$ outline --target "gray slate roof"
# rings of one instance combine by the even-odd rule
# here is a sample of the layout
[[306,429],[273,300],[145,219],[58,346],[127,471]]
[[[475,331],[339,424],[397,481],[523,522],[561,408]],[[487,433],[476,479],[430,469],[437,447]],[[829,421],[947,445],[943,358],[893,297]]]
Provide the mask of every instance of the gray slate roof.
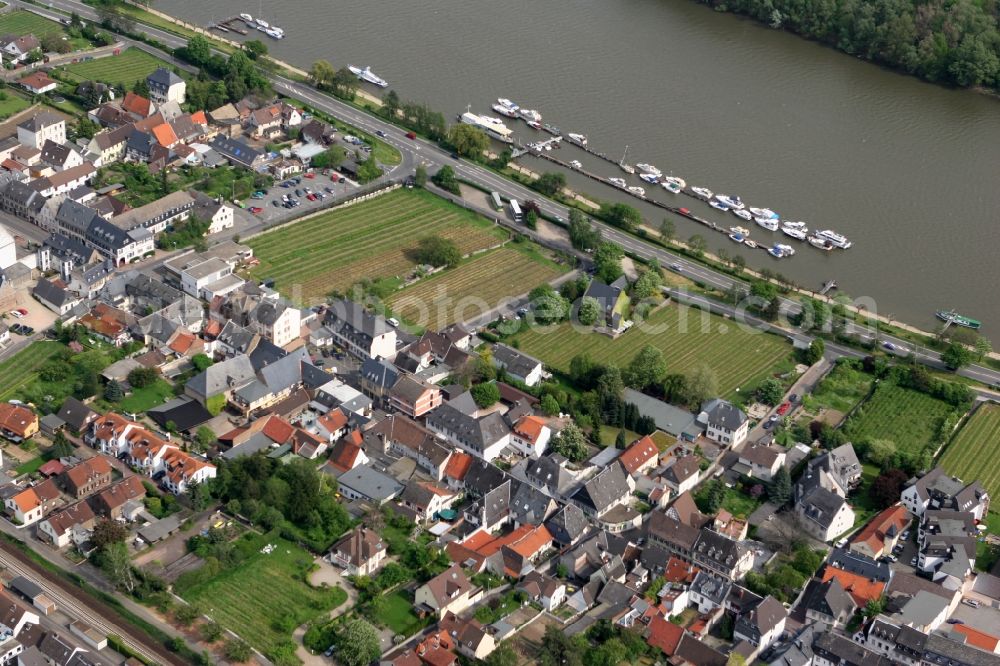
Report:
[[193,377],[186,384],[199,394],[208,397],[222,393],[227,390],[242,386],[256,378],[249,358],[245,355],[239,355],[230,359],[214,364],[201,373]]
[[590,507],[600,514],[613,504],[630,493],[630,488],[627,480],[628,476],[619,462],[615,462],[590,479],[572,496],[573,500]]

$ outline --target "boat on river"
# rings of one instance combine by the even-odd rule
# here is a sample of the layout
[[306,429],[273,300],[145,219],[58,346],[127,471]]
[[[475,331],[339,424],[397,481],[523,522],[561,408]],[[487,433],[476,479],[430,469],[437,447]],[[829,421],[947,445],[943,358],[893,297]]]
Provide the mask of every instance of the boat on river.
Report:
[[362,68],[351,65],[348,65],[348,69],[361,80],[383,88],[388,87],[388,82],[375,74],[374,74],[369,66]]
[[671,182],[677,185],[679,189],[683,190],[687,185],[686,181],[683,178],[671,176],[664,176],[663,179],[664,182]]
[[812,235],[808,237],[807,242],[815,248],[825,251],[830,251],[834,249],[833,245],[828,241],[816,235]]
[[670,180],[664,179],[660,184],[663,188],[670,192],[674,194],[681,193],[682,189],[674,180]]
[[750,207],[749,210],[753,216],[758,217],[762,217],[770,219],[778,219],[779,215],[772,210],[767,208],[762,208]]
[[238,16],[245,22],[249,24],[250,23],[254,23],[254,21],[253,17],[249,14],[245,13],[242,13]]
[[800,227],[790,224],[786,224],[781,227],[782,233],[797,240],[806,240],[808,234],[808,230],[805,226]]
[[627,183],[623,178],[612,177],[608,179],[608,183],[613,186],[618,187],[624,189],[627,187]]
[[745,207],[745,204],[739,196],[731,196],[723,194],[718,194],[714,197],[719,201],[727,205],[728,207],[741,209]]
[[750,212],[744,209],[735,208],[731,210],[735,215],[746,221],[752,221],[753,217]]
[[935,313],[936,317],[947,323],[975,330],[978,330],[982,325],[980,321],[957,314],[955,310],[940,310]]
[[650,184],[656,184],[659,180],[659,176],[655,174],[651,173],[641,173],[639,176],[640,179]]
[[662,175],[662,172],[655,166],[651,164],[647,163],[637,163],[636,166],[639,169],[644,172],[653,173],[657,175]]
[[555,136],[561,136],[561,130],[556,126],[549,124],[543,124],[542,129],[546,132]]
[[745,242],[745,238],[742,234],[736,233],[730,233],[729,238],[735,242],[741,244]]
[[754,217],[754,222],[759,226],[770,231],[776,231],[779,229],[780,223],[778,219],[761,217]]
[[834,247],[841,249],[849,249],[853,244],[844,236],[836,232],[827,229],[816,232],[816,236],[829,242]]
[[712,207],[722,211],[730,211],[730,206],[722,201],[717,199],[713,199],[709,201],[709,205]]
[[768,250],[769,254],[779,259],[792,256],[795,254],[795,250],[791,246],[783,244],[776,244]]
[[690,190],[698,197],[705,200],[711,200],[714,196],[712,191],[707,188],[694,186]]
[[645,189],[639,186],[630,186],[626,189],[631,193],[640,197],[645,198]]
[[569,141],[582,147],[586,147],[588,143],[587,136],[582,134],[576,133],[570,133],[566,136],[568,136]]

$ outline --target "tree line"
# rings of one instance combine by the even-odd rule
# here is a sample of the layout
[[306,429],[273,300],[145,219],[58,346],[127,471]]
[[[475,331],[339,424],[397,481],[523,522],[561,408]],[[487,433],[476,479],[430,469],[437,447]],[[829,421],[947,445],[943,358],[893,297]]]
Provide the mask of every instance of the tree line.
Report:
[[983,86],[995,89],[1000,87],[1000,30],[997,25],[1000,14],[996,0],[981,2],[969,0],[698,0],[713,7],[749,16],[777,28],[783,28],[834,47],[846,53],[899,69],[928,81],[963,87]]

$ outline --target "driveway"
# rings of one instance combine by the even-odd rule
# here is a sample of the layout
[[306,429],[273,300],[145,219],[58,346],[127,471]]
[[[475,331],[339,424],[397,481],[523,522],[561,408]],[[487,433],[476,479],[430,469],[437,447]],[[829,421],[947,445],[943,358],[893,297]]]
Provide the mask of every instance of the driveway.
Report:
[[[331,587],[338,586],[346,592],[348,596],[345,602],[331,611],[329,615],[331,619],[340,616],[354,607],[357,601],[358,593],[348,581],[341,570],[322,558],[316,558],[314,562],[317,568],[309,574],[309,583],[314,586],[320,586],[325,584]],[[327,666],[334,662],[320,655],[313,655],[303,644],[303,638],[308,626],[302,625],[293,632],[293,638],[296,644],[296,654],[306,666]]]

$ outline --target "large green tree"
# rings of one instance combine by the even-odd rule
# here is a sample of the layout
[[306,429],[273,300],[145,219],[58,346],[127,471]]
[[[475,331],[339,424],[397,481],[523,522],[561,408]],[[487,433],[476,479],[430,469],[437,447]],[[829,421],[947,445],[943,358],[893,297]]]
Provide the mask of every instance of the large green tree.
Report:
[[356,618],[347,622],[343,629],[338,636],[337,661],[347,666],[366,666],[380,656],[381,652],[379,634],[375,627],[365,620],[360,618]]
[[460,123],[451,127],[448,133],[448,142],[459,155],[472,159],[480,158],[489,147],[489,139],[485,132],[479,128],[464,123]]

